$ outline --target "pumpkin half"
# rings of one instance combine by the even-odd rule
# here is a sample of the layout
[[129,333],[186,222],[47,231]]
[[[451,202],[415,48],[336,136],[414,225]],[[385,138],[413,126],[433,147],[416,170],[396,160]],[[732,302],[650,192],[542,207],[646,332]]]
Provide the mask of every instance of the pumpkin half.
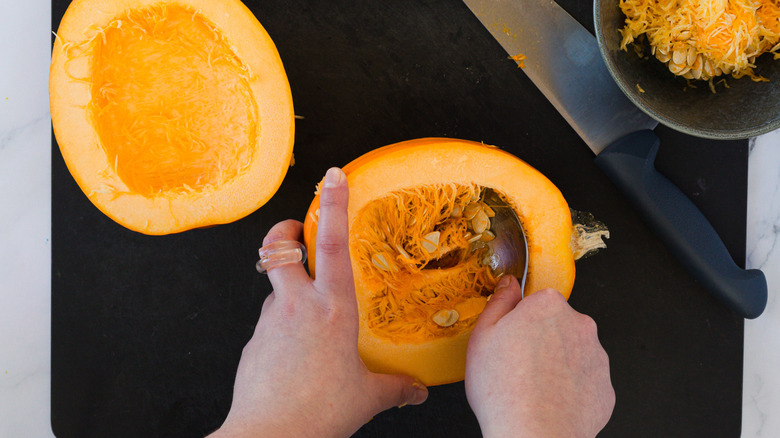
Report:
[[147,234],[165,234],[234,221],[251,213],[268,201],[279,187],[292,160],[294,120],[291,92],[276,46],[252,13],[239,0],[74,0],[60,23],[52,53],[49,88],[53,129],[69,171],[91,202],[112,219],[128,228]]
[[[364,362],[373,372],[409,374],[427,385],[450,383],[464,379],[466,350],[469,336],[499,277],[489,266],[490,250],[487,242],[494,238],[490,228],[491,206],[482,201],[486,189],[491,189],[516,211],[526,234],[529,252],[526,294],[549,287],[559,290],[568,300],[575,277],[575,253],[572,246],[574,231],[569,208],[560,191],[542,174],[516,157],[495,147],[469,141],[435,138],[408,141],[383,147],[361,156],[344,167],[350,191],[349,206],[350,248],[359,314],[359,351]],[[304,238],[308,249],[310,273],[316,274],[315,247],[320,198],[316,196],[304,220]]]

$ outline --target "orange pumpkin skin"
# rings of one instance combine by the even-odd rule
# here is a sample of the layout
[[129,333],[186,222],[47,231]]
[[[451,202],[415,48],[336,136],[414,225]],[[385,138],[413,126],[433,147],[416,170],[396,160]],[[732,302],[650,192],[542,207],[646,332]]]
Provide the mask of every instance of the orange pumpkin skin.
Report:
[[[523,224],[529,247],[529,265],[526,284],[526,294],[546,288],[555,288],[568,299],[573,286],[575,274],[574,257],[571,247],[573,229],[569,207],[560,192],[546,177],[518,158],[497,148],[470,141],[439,138],[425,138],[389,145],[367,153],[343,167],[350,190],[348,212],[351,230],[358,211],[371,201],[396,190],[435,183],[471,183],[500,190],[515,209]],[[466,352],[470,331],[422,342],[396,342],[378,337],[369,329],[366,320],[367,297],[353,251],[353,270],[359,313],[359,352],[366,366],[374,372],[408,374],[428,385],[452,383],[464,379]],[[316,274],[316,234],[319,197],[315,196],[304,222],[304,238],[308,252],[310,273]]]
[[283,66],[274,44],[252,13],[239,0],[75,0],[68,8],[60,24],[52,54],[49,86],[51,113],[55,135],[67,167],[84,193],[97,208],[124,227],[147,234],[165,234],[236,221],[264,205],[278,189],[292,160],[294,120],[291,92]]

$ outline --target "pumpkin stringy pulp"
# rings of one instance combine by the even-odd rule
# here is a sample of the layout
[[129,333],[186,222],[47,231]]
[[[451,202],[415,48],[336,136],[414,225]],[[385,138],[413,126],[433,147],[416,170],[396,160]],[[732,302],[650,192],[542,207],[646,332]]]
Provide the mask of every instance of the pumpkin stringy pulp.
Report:
[[249,86],[250,71],[234,53],[218,29],[197,11],[175,4],[155,6],[130,10],[101,27],[90,29],[90,37],[82,42],[67,41],[62,44],[70,62],[90,62],[90,78],[72,78],[90,83],[92,97],[87,109],[112,169],[121,179],[127,189],[108,185],[100,189],[119,195],[124,190],[150,197],[211,191],[246,171],[254,156],[259,121],[256,102]]
[[370,330],[377,336],[398,343],[419,343],[436,338],[455,335],[472,328],[494,289],[500,275],[493,272],[491,266],[491,251],[486,243],[496,237],[490,229],[490,217],[495,215],[493,209],[481,200],[483,188],[475,185],[464,185],[451,183],[416,187],[394,192],[370,202],[358,212],[351,226],[350,244],[353,260],[370,297],[368,307],[361,312]]

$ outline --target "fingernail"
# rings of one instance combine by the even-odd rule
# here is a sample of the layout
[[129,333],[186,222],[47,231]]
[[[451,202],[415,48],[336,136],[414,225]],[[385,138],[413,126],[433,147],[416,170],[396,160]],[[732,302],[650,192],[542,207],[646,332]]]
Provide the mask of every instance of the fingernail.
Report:
[[499,289],[504,288],[509,286],[511,282],[511,275],[504,275],[498,282],[496,285],[496,289]]
[[414,391],[410,399],[399,405],[398,408],[401,408],[409,404],[416,405],[423,403],[427,399],[428,395],[428,391],[427,387],[418,381],[414,381],[412,384]]
[[340,185],[345,176],[344,172],[339,168],[334,167],[328,170],[323,181],[323,187],[327,188],[331,188],[336,187]]
[[428,390],[426,386],[419,382],[416,381],[411,384],[415,388],[415,392],[410,403],[417,405],[423,403],[427,399],[428,395]]

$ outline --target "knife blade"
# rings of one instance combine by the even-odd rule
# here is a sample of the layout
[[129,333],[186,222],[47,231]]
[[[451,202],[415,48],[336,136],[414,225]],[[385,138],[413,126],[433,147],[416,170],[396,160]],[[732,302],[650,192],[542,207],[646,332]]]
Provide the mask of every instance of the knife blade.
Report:
[[658,123],[631,103],[612,79],[601,56],[596,38],[553,0],[463,0],[468,7],[510,56],[525,55],[524,72],[567,121],[597,156],[595,162],[621,190],[648,225],[688,271],[702,286],[732,310],[746,319],[758,317],[766,307],[767,289],[765,275],[759,270],[745,270],[738,267],[713,227],[691,201],[673,184],[656,170],[654,163],[660,141],[652,130]]
[[602,58],[594,36],[553,0],[463,0],[510,56],[522,54],[526,57],[523,71],[527,75],[593,151],[597,155],[608,145],[624,135],[644,129],[653,129],[658,122],[646,115],[627,98],[612,79]]

